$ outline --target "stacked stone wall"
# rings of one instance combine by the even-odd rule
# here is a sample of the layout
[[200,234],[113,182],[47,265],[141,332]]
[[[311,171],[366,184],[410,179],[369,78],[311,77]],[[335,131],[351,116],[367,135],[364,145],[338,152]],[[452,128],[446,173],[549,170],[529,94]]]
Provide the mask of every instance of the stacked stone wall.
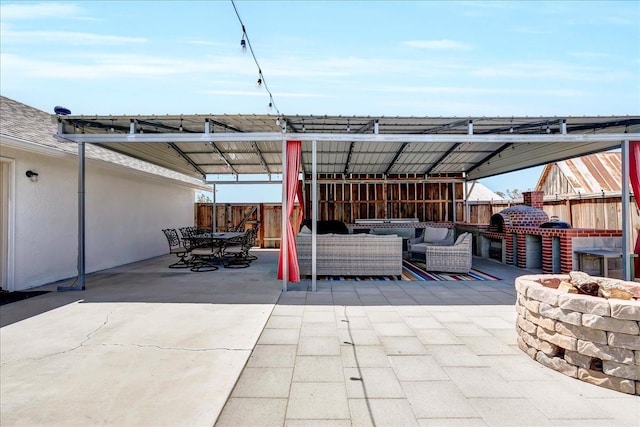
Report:
[[517,343],[520,349],[541,364],[571,377],[600,386],[630,394],[640,395],[640,300],[607,299],[585,295],[573,294],[542,286],[537,280],[553,277],[569,280],[569,275],[530,275],[517,278],[515,284],[517,292],[516,310],[517,314],[516,328],[518,335]]

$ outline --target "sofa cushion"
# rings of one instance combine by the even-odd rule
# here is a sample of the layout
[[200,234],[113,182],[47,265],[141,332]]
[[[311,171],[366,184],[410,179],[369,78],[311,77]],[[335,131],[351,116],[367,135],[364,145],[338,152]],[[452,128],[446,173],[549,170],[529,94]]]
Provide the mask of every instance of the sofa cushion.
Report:
[[407,239],[415,237],[415,228],[374,228],[370,230],[370,234],[375,235],[397,235],[403,238]]
[[[340,234],[349,234],[348,228],[344,222],[336,220],[328,220],[324,221],[317,221],[317,234],[327,234],[331,233]],[[301,223],[301,228],[305,226],[311,230],[313,229],[313,223],[310,219],[306,219]]]
[[446,228],[442,228],[426,227],[424,233],[423,241],[427,243],[431,243],[440,241],[445,239],[449,230]]

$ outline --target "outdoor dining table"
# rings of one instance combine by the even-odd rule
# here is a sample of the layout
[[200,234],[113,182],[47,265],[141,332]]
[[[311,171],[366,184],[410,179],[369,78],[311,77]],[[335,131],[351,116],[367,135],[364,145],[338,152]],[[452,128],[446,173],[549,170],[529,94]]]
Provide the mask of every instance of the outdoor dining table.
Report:
[[210,233],[205,233],[194,235],[190,238],[194,241],[211,240],[222,241],[226,241],[244,236],[245,232],[218,232],[212,233],[208,232]]
[[225,244],[227,242],[241,238],[246,233],[242,232],[208,232],[193,235],[189,237],[190,242],[192,247],[196,247],[211,244],[219,245],[224,248]]
[[[222,259],[224,256],[224,250],[229,241],[239,240],[246,234],[243,232],[207,232],[190,236],[188,239],[192,248],[192,256],[190,263],[192,267],[190,271],[203,271],[201,268],[208,268],[204,271],[214,271],[219,268],[212,263],[223,264]],[[208,251],[196,254],[196,251],[200,251],[206,248],[214,248],[213,253]],[[241,240],[236,243],[241,245]],[[215,248],[219,249],[216,253]]]

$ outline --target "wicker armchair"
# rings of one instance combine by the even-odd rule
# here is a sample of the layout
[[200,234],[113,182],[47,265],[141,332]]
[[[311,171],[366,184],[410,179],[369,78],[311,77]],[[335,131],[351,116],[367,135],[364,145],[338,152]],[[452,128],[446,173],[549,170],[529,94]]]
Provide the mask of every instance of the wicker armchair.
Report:
[[447,246],[426,246],[425,261],[427,271],[435,271],[461,273],[466,273],[470,271],[472,267],[472,235],[469,233],[463,233],[458,238],[453,245]]
[[454,244],[455,238],[455,232],[454,228],[440,228],[428,227],[422,230],[421,235],[415,238],[408,239],[407,244],[407,249],[410,259],[423,259],[425,255],[427,246],[449,246]]

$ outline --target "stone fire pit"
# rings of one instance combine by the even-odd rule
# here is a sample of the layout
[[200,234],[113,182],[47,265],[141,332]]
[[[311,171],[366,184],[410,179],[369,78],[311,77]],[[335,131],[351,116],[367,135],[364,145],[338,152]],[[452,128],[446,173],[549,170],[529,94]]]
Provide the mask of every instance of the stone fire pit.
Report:
[[[590,292],[601,296],[585,295],[579,287],[572,286],[572,277],[578,282],[589,275],[573,272],[568,275],[529,275],[516,278],[517,300],[516,304],[517,320],[518,346],[532,358],[543,365],[574,378],[600,386],[630,394],[640,395],[640,285],[630,282],[592,277],[595,282],[601,281],[606,284],[604,293],[591,285]],[[588,291],[590,286],[581,286]]]

